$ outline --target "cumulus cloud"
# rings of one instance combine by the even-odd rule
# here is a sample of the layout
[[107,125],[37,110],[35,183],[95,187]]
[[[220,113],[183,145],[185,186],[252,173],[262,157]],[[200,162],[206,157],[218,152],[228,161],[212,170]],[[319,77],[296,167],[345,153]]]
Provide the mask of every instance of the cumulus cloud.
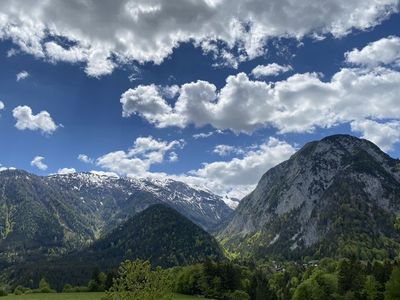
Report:
[[29,77],[31,75],[26,71],[22,71],[16,74],[16,80],[19,81],[23,80]]
[[30,164],[32,166],[38,168],[38,169],[43,171],[47,170],[48,167],[43,161],[45,158],[41,156],[38,156],[34,157]]
[[47,111],[42,111],[35,115],[32,112],[31,108],[28,106],[19,106],[13,109],[13,116],[17,122],[16,121],[15,127],[20,130],[39,130],[45,134],[52,134],[58,127],[54,122],[50,115]]
[[140,85],[133,89],[129,89],[122,95],[120,100],[122,104],[123,110],[122,116],[127,117],[137,114],[152,123],[167,124],[175,124],[179,125],[182,120],[180,120],[178,115],[173,113],[171,108],[162,96],[160,88],[153,84],[148,86]]
[[94,160],[85,154],[79,154],[77,158],[79,160],[82,162],[90,164],[94,163]]
[[55,0],[15,0],[0,3],[0,38],[12,40],[22,51],[50,61],[79,62],[85,64],[85,72],[91,76],[99,76],[111,73],[116,65],[133,60],[143,63],[148,62],[160,63],[172,53],[173,49],[185,42],[191,42],[200,47],[206,52],[212,52],[231,64],[264,54],[265,45],[267,40],[274,37],[287,37],[300,38],[306,35],[323,36],[329,33],[338,38],[349,33],[353,29],[364,30],[378,24],[389,15],[398,11],[398,0],[353,0],[321,1],[307,0],[303,1],[279,0],[266,1],[258,0],[250,0],[245,2],[238,0],[202,0],[198,1],[176,0],[172,1],[122,0],[115,1],[73,0],[69,1]]
[[0,110],[3,110],[5,107],[4,103],[1,101],[0,102]]
[[191,173],[204,178],[216,180],[226,184],[237,185],[241,185],[245,184],[252,185],[256,184],[261,177],[267,170],[290,157],[296,150],[289,144],[275,138],[271,138],[265,143],[260,145],[257,149],[249,151],[241,159],[235,158],[228,162],[223,161],[208,163],[204,164],[203,168],[191,172]]
[[241,158],[236,157],[227,161],[219,161],[203,164],[202,168],[177,176],[171,176],[174,178],[196,186],[205,187],[214,193],[240,199],[253,190],[263,174],[271,168],[289,158],[295,152],[295,148],[291,145],[275,138],[271,137],[266,142],[254,147],[250,147],[243,154]]
[[58,169],[57,174],[64,175],[69,174],[76,173],[76,170],[73,168],[60,168],[62,169]]
[[76,46],[71,47],[68,49],[66,49],[61,46],[55,42],[51,41],[53,42],[48,42],[44,44],[45,51],[48,55],[54,62],[59,61],[67,62],[71,63],[84,62],[87,57],[88,53],[83,49]]
[[371,118],[383,119],[388,118],[398,119],[400,115],[400,107],[398,103],[398,96],[400,92],[400,72],[391,69],[379,67],[374,69],[344,68],[335,74],[330,81],[323,81],[317,73],[294,74],[285,80],[273,83],[267,83],[263,81],[252,80],[244,73],[227,77],[225,85],[218,91],[215,85],[205,81],[200,81],[184,84],[180,88],[179,95],[174,105],[169,105],[154,85],[148,86],[140,86],[123,94],[121,98],[124,116],[139,115],[157,127],[177,126],[182,128],[192,124],[199,127],[209,124],[215,128],[221,130],[229,129],[236,133],[251,133],[255,130],[262,127],[274,127],[281,133],[296,132],[311,132],[318,128],[328,128],[338,124]]
[[351,127],[352,131],[361,132],[363,138],[367,139],[371,141],[377,145],[384,151],[388,151],[393,150],[393,145],[400,142],[400,121],[392,121],[381,123],[383,122],[377,122],[373,120],[362,120],[360,121],[355,121],[351,123]]
[[[133,147],[132,147],[126,151],[121,150],[108,153],[100,157],[96,161],[96,165],[109,171],[122,175],[137,175],[141,176],[146,174],[150,169],[153,164],[159,164],[163,162],[166,154],[169,153],[171,159],[171,153],[175,153],[172,150],[183,147],[185,143],[184,140],[174,140],[170,142],[155,139],[150,136],[148,137],[140,137],[135,140]],[[174,154],[172,154],[172,158],[174,159]]]
[[288,65],[281,65],[274,63],[266,65],[259,65],[254,68],[251,72],[252,75],[256,78],[266,77],[271,76],[276,76],[278,75],[289,71],[292,70],[292,67]]
[[366,46],[360,50],[356,49],[345,53],[345,57],[347,62],[352,64],[365,66],[374,67],[381,65],[387,65],[394,64],[400,67],[400,37],[394,36],[390,36],[371,43]]
[[95,48],[92,48],[80,45],[81,46],[72,46],[67,49],[53,41],[49,42],[46,42],[43,46],[44,55],[48,57],[51,62],[55,63],[59,61],[71,63],[86,63],[85,72],[90,76],[95,77],[99,77],[105,75],[111,74],[115,67],[115,63],[110,59],[110,55],[108,51],[100,46]]
[[235,157],[225,161],[224,160],[207,163],[203,163],[199,169],[195,169],[182,174],[169,174],[150,171],[152,165],[161,163],[167,160],[173,162],[177,157],[175,150],[184,146],[184,140],[175,140],[171,141],[157,140],[151,137],[140,137],[136,139],[132,147],[126,151],[116,151],[108,153],[100,157],[96,161],[96,165],[107,171],[91,171],[99,175],[114,176],[132,176],[162,178],[169,178],[187,183],[189,185],[208,190],[217,194],[234,198],[241,198],[253,190],[263,174],[271,168],[289,158],[296,150],[293,146],[286,142],[273,137],[258,145],[252,145],[248,147],[237,148],[233,153],[240,154],[240,157]]

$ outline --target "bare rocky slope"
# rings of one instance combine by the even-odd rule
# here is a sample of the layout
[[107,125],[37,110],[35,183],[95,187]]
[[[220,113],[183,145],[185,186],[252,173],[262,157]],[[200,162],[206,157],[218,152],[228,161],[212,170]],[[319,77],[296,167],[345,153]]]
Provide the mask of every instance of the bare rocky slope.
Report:
[[306,256],[317,258],[328,256],[356,256],[363,259],[393,257],[399,249],[399,235],[393,225],[396,217],[400,210],[400,161],[390,157],[369,141],[346,135],[334,135],[315,142],[308,143],[288,160],[273,168],[263,175],[255,190],[243,199],[227,224],[219,234],[219,238],[228,250],[247,256],[262,258],[267,256],[297,259]]

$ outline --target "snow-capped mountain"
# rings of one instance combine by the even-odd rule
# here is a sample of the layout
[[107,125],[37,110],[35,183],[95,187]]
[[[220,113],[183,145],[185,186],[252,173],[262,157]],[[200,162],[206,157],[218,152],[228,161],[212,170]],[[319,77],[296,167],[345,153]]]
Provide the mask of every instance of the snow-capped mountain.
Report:
[[[37,176],[21,170],[5,170],[0,173],[0,265],[6,261],[12,264],[13,260],[9,253],[22,252],[36,255],[41,251],[63,251],[76,248],[96,240],[104,234],[110,231],[123,221],[153,204],[162,203],[169,205],[195,223],[209,231],[213,230],[230,215],[233,210],[225,204],[222,197],[213,194],[207,191],[191,187],[184,183],[169,179],[139,178],[123,178],[91,173],[78,173],[62,175],[53,175],[45,177]],[[25,255],[15,255],[19,258]]]
[[117,222],[121,219],[143,210],[153,203],[166,203],[205,229],[210,231],[227,218],[233,210],[225,202],[223,197],[213,194],[209,191],[187,185],[187,184],[167,178],[162,179],[150,177],[146,178],[120,177],[93,173],[73,173],[62,175],[52,175],[44,179],[50,184],[59,186],[62,191],[73,194],[79,197],[82,206],[87,206],[87,208],[101,213],[106,221],[115,217]]

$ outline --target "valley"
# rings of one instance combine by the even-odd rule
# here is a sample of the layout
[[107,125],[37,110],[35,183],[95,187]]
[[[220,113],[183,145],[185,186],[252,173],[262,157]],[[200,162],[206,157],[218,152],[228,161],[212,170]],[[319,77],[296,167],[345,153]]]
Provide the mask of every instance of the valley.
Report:
[[[307,144],[289,159],[269,170],[262,177],[254,191],[242,199],[235,210],[226,205],[222,197],[177,181],[167,180],[122,178],[88,173],[79,173],[41,177],[19,170],[7,170],[0,172],[1,276],[4,290],[15,290],[16,294],[3,299],[97,299],[106,290],[113,289],[124,268],[123,262],[133,262],[131,273],[138,267],[165,280],[166,289],[178,293],[171,299],[193,299],[179,294],[199,295],[213,299],[304,299],[302,295],[317,293],[313,289],[325,297],[349,297],[354,294],[355,299],[364,299],[369,292],[368,283],[381,298],[390,288],[391,280],[397,283],[398,258],[400,251],[399,215],[400,211],[400,161],[390,157],[371,142],[348,135],[335,135]],[[46,290],[59,293],[39,294]],[[323,299],[314,295],[310,299]]]

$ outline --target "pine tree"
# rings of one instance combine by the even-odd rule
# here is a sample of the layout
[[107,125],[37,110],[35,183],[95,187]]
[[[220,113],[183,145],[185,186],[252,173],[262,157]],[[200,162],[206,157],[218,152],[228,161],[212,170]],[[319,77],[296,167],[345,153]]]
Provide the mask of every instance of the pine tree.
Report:
[[400,299],[400,268],[395,268],[392,272],[391,276],[389,280],[386,284],[385,295],[385,300],[396,300]]
[[378,295],[378,290],[379,284],[375,278],[371,275],[369,275],[368,277],[367,275],[364,285],[364,294],[366,299],[369,300],[373,300],[377,299]]

